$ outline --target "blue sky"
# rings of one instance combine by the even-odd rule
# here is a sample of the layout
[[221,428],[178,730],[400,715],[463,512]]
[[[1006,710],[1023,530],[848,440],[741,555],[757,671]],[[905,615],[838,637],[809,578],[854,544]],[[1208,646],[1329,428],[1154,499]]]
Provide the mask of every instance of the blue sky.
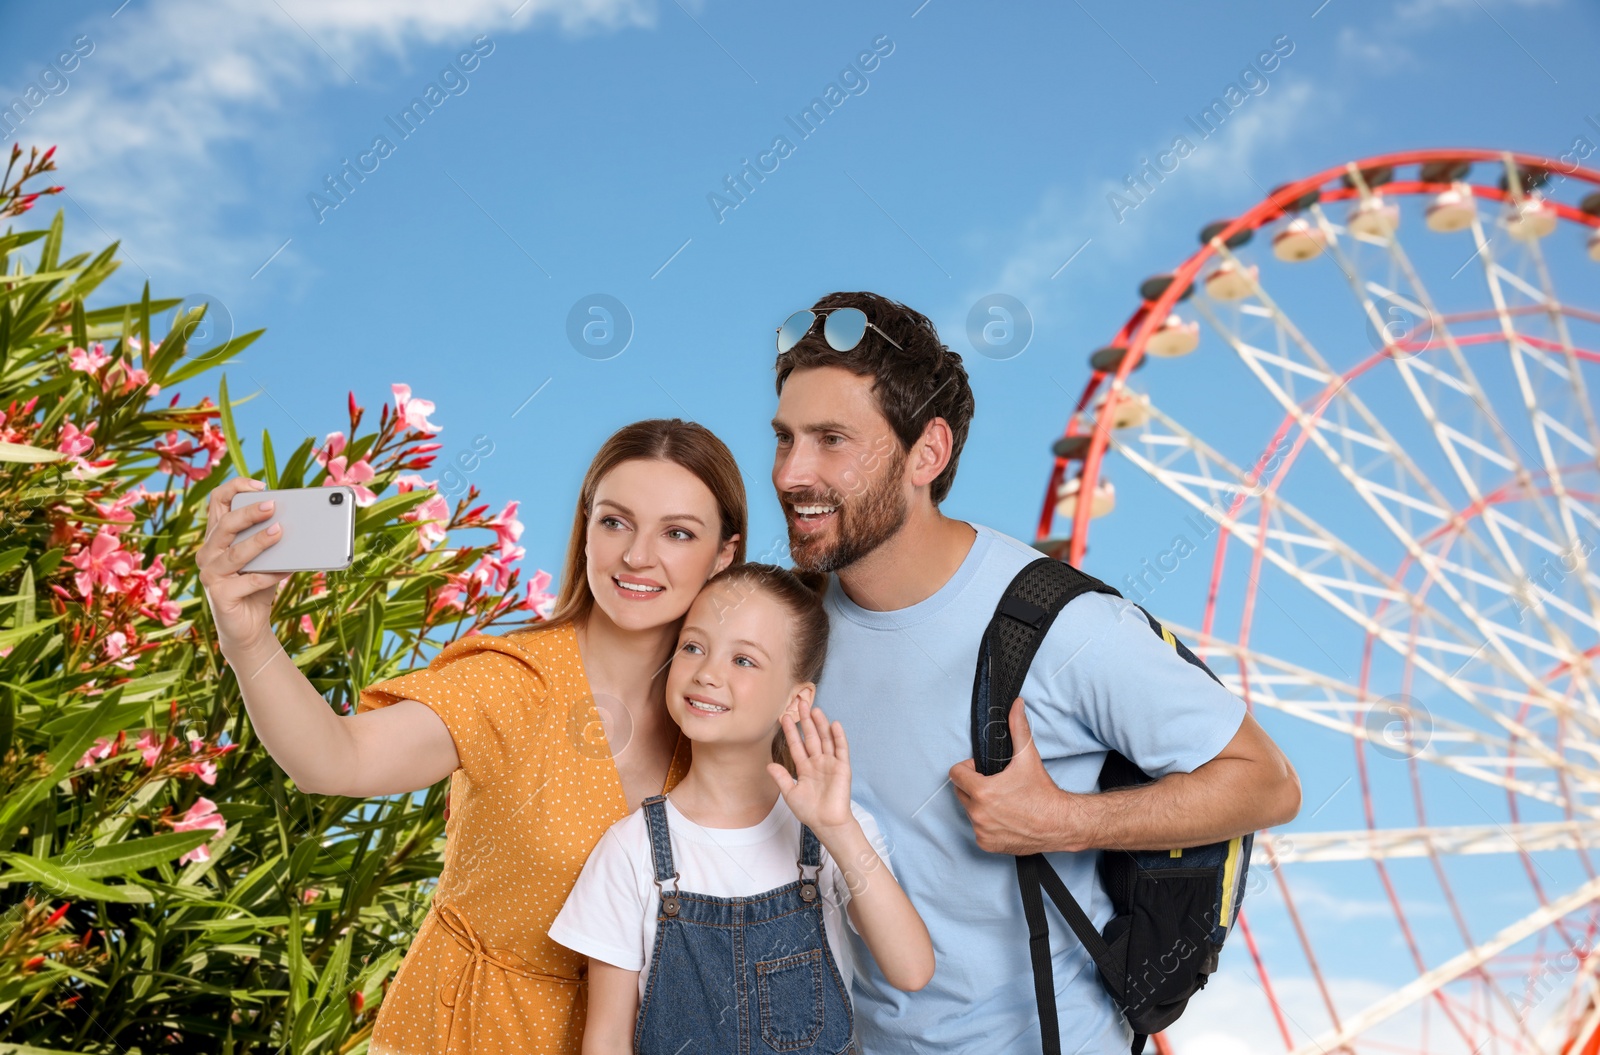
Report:
[[[494,503],[521,499],[529,563],[558,572],[576,489],[589,456],[616,426],[642,417],[683,415],[711,426],[739,456],[752,499],[751,556],[766,554],[784,535],[770,485],[773,327],[829,290],[871,288],[924,310],[969,363],[979,411],[946,511],[1030,539],[1049,471],[1048,449],[1086,377],[1085,359],[1137,305],[1137,282],[1187,256],[1202,223],[1246,209],[1277,183],[1366,155],[1428,146],[1492,146],[1560,157],[1581,137],[1600,143],[1599,13],[1578,0],[1306,0],[1199,5],[921,3],[766,5],[640,0],[495,0],[251,4],[100,0],[71,7],[10,4],[0,16],[0,98],[17,94],[56,53],[85,37],[94,49],[19,130],[23,144],[58,143],[71,244],[88,250],[120,237],[125,263],[109,294],[207,297],[236,329],[268,332],[228,374],[235,393],[263,391],[239,413],[244,432],[288,441],[341,426],[345,390],[375,408],[395,381],[436,402],[446,457],[485,435],[495,451],[471,477]],[[1276,420],[1230,412],[1232,388],[1196,355],[1160,402],[1218,446],[1258,451]],[[1096,539],[1087,568],[1115,582],[1168,539],[1183,511],[1133,489]],[[1301,760],[1309,806],[1341,793],[1349,745],[1271,715],[1269,723]],[[974,304],[996,293],[1020,300],[1033,331],[1025,351],[1003,358],[979,353],[966,332]],[[620,302],[627,347],[575,347],[568,318],[596,293]],[[1202,140],[1189,121],[1274,46],[1281,57],[1216,134]],[[1181,134],[1195,150],[1136,208],[1119,207],[1110,195]],[[1378,969],[1356,947],[1332,955],[1355,1004],[1408,968]],[[1206,581],[1199,560],[1177,573],[1154,607],[1193,624]],[[1364,921],[1369,890],[1343,898],[1331,872],[1309,878],[1335,924]],[[364,154],[374,169],[332,208],[327,179]],[[1215,1022],[1257,1007],[1244,981],[1211,997]],[[726,180],[763,156],[775,167],[733,208]],[[435,83],[437,108],[406,136],[390,122]],[[838,106],[806,136],[793,122],[833,84]],[[1340,801],[1311,827],[1358,827],[1353,801]],[[1290,947],[1281,919],[1263,909],[1263,945]],[[1190,1050],[1233,1051],[1217,1034],[1193,1027]],[[1360,323],[1312,307],[1313,324],[1335,331]],[[476,45],[477,65],[465,74],[441,72]],[[1290,958],[1286,987],[1305,982]],[[1321,1025],[1308,988],[1307,1026]]]

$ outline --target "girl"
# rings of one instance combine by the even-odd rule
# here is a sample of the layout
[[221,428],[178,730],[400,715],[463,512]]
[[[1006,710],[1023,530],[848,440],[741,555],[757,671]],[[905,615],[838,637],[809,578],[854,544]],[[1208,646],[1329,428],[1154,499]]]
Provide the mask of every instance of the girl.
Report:
[[578,1053],[584,1022],[583,958],[546,938],[547,929],[600,835],[647,797],[673,788],[688,766],[687,746],[664,706],[665,673],[685,611],[711,575],[743,557],[747,505],[739,470],[727,447],[700,425],[674,419],[637,422],[613,434],[595,457],[582,484],[554,618],[526,632],[470,636],[446,647],[426,668],[366,689],[357,715],[338,716],[272,637],[270,617],[276,576],[238,570],[277,538],[264,531],[234,545],[238,531],[271,515],[266,503],[229,513],[232,496],[260,483],[234,479],[213,492],[207,516],[212,529],[197,556],[222,650],[236,673],[253,728],[274,758],[305,792],[358,797],[413,792],[451,776],[444,866],[428,913],[380,1007],[370,1047],[374,1055]]
[[842,910],[891,983],[908,992],[922,988],[933,975],[934,955],[928,931],[873,845],[881,839],[872,817],[851,803],[849,755],[843,729],[811,706],[829,632],[821,599],[790,572],[767,564],[741,564],[714,576],[690,608],[667,679],[667,708],[694,746],[690,772],[668,796],[656,796],[610,829],[596,847],[550,931],[550,938],[589,957],[589,1008],[583,1055],[674,1055],[683,1051],[833,1053],[855,1051],[849,990],[852,968],[840,931]]

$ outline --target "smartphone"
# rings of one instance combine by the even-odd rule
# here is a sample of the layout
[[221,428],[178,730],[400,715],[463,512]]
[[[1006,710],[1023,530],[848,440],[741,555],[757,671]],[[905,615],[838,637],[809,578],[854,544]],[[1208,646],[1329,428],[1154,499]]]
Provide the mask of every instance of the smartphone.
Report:
[[282,533],[277,542],[242,567],[243,572],[281,572],[345,570],[353,560],[355,495],[351,487],[337,486],[241,492],[233,497],[230,509],[236,510],[264,501],[275,502],[274,516],[241,531],[235,541],[241,541],[275,523],[282,525]]

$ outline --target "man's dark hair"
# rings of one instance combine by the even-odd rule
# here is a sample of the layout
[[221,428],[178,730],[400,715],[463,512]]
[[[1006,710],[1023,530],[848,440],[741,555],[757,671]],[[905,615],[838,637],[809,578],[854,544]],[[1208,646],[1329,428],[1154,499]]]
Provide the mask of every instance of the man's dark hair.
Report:
[[902,451],[909,451],[931,419],[938,417],[945,419],[953,435],[950,462],[931,484],[931,499],[938,506],[950,491],[976,404],[961,357],[944,346],[929,318],[902,304],[871,292],[835,292],[818,299],[813,309],[852,307],[862,310],[871,324],[888,335],[893,344],[869,326],[857,347],[840,353],[827,344],[820,321],[804,339],[776,358],[776,387],[780,396],[788,376],[795,370],[837,365],[859,376],[870,376],[880,411],[901,443]]

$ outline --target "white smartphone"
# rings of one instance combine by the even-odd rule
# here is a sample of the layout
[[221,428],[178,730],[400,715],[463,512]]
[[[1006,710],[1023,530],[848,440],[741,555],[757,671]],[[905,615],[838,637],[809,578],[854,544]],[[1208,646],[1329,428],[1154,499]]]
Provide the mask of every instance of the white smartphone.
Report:
[[241,568],[246,572],[285,572],[345,570],[353,560],[355,494],[349,487],[337,486],[241,492],[233,497],[230,509],[236,510],[265,501],[275,502],[274,516],[241,531],[234,542],[242,541],[274,523],[281,524],[282,533],[277,542]]

